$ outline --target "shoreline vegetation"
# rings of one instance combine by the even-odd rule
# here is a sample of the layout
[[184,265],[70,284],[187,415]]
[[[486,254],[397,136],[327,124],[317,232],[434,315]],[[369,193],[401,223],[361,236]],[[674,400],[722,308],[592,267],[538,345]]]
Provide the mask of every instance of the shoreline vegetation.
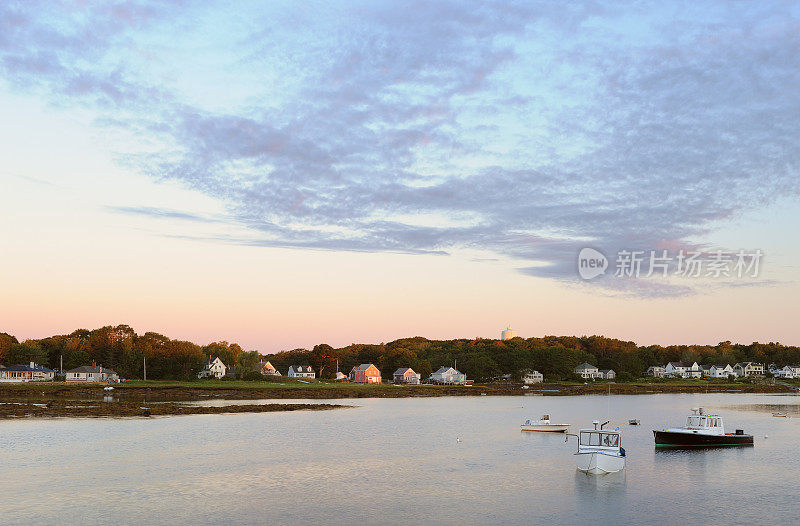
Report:
[[0,418],[105,417],[132,417],[232,413],[252,413],[309,410],[331,410],[350,406],[327,403],[275,403],[214,406],[188,405],[183,402],[218,400],[316,400],[459,396],[519,396],[530,395],[549,396],[604,395],[608,394],[625,395],[673,393],[783,393],[792,391],[793,385],[764,382],[755,383],[693,380],[665,380],[619,383],[607,382],[591,382],[587,384],[572,382],[534,384],[525,390],[519,383],[476,384],[472,386],[416,385],[395,386],[390,384],[370,385],[316,381],[305,383],[287,380],[281,381],[140,381],[134,380],[115,385],[112,391],[104,391],[105,384],[42,382],[0,384]]
[[9,365],[34,363],[55,370],[69,370],[94,363],[115,372],[123,379],[190,380],[197,378],[209,358],[219,358],[236,379],[262,380],[260,364],[269,361],[281,374],[286,374],[290,366],[310,365],[318,378],[332,380],[337,372],[347,373],[360,364],[374,364],[388,380],[397,369],[410,367],[424,379],[439,368],[454,366],[470,380],[481,385],[506,376],[519,381],[527,371],[537,370],[548,383],[578,381],[573,369],[584,361],[602,370],[614,370],[618,382],[636,382],[650,366],[679,361],[704,365],[752,362],[764,364],[792,365],[800,363],[800,348],[775,342],[743,344],[726,341],[713,345],[658,345],[640,346],[633,342],[600,336],[550,336],[527,338],[515,337],[505,340],[485,338],[433,340],[422,337],[403,338],[386,343],[372,344],[355,343],[339,348],[321,343],[309,349],[300,348],[268,354],[223,341],[202,345],[170,338],[154,332],[138,333],[127,324],[89,330],[79,329],[71,333],[21,341],[12,335],[0,331],[0,364]]

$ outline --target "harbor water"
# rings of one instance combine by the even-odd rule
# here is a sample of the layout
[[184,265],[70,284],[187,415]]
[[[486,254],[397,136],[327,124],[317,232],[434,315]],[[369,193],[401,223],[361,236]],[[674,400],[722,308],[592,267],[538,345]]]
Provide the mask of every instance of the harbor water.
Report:
[[[750,395],[732,393],[692,395],[463,397],[343,400],[350,408],[336,410],[119,419],[25,419],[0,421],[2,452],[0,498],[3,524],[427,524],[586,524],[602,520],[633,524],[797,524],[799,490],[797,484],[796,453],[800,440],[800,397],[789,395]],[[548,413],[554,422],[571,423],[573,432],[597,419],[611,421],[611,428],[620,427],[628,464],[622,472],[601,477],[575,472],[575,439],[566,442],[563,434],[521,433],[520,423]],[[754,447],[682,451],[654,449],[652,430],[683,425],[692,406],[723,415],[727,432],[740,428],[755,436]],[[773,418],[771,406],[782,407],[791,417]],[[642,421],[640,426],[627,425],[633,417]]]

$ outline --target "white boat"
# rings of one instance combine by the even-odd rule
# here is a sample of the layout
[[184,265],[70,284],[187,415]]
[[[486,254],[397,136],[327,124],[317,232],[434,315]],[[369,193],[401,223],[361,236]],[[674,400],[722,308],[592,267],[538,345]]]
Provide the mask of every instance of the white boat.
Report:
[[570,436],[575,436],[578,440],[578,450],[575,454],[578,470],[590,474],[604,474],[618,472],[625,468],[626,456],[622,443],[621,433],[618,428],[614,430],[606,430],[602,428],[609,423],[607,421],[601,425],[598,421],[593,421],[594,429],[583,429],[576,435],[569,434],[566,439]]
[[569,428],[570,424],[555,424],[551,423],[549,415],[545,414],[538,420],[528,420],[520,426],[522,431],[547,432],[566,432]]

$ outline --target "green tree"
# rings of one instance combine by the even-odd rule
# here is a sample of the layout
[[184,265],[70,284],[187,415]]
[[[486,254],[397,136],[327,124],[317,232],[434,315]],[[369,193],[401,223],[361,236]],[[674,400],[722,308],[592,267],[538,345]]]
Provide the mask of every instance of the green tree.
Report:
[[28,340],[12,346],[8,355],[8,360],[9,364],[27,364],[33,362],[39,365],[46,365],[48,362],[48,357],[46,352],[36,340]]
[[248,352],[243,352],[238,355],[238,360],[236,373],[238,378],[244,378],[249,373],[258,373],[260,368],[260,354],[256,351],[252,351]]

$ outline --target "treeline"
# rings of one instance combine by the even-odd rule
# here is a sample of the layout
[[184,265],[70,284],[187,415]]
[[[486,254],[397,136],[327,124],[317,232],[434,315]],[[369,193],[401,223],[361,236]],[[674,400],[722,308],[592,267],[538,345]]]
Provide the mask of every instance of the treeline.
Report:
[[256,369],[260,358],[256,351],[246,352],[236,343],[218,342],[203,346],[187,341],[175,340],[151,331],[139,336],[129,325],[108,326],[93,330],[79,329],[67,335],[58,335],[36,340],[26,340],[20,343],[14,336],[0,332],[0,363],[6,365],[36,363],[58,371],[62,358],[64,370],[95,363],[114,370],[123,378],[142,378],[146,359],[147,379],[193,379],[202,368],[207,356],[218,356],[228,365],[243,365],[242,372]]
[[573,379],[573,368],[584,361],[604,369],[613,369],[621,380],[637,378],[651,365],[663,365],[670,361],[697,362],[701,364],[721,364],[751,361],[767,364],[800,364],[800,348],[777,343],[740,345],[725,341],[713,346],[638,346],[633,342],[597,336],[573,337],[516,338],[505,341],[486,339],[428,340],[422,337],[406,338],[383,344],[353,344],[336,349],[324,343],[309,349],[295,349],[261,357],[257,351],[246,352],[237,343],[217,342],[202,347],[189,341],[172,340],[161,334],[150,332],[139,335],[127,324],[90,330],[80,329],[70,334],[20,342],[10,334],[0,333],[0,363],[7,365],[34,362],[57,370],[62,357],[65,370],[94,362],[115,370],[124,378],[142,378],[144,357],[146,357],[148,379],[194,379],[208,357],[219,357],[228,366],[235,366],[235,376],[242,378],[256,378],[260,359],[268,359],[284,376],[290,365],[312,365],[319,378],[332,378],[337,370],[348,373],[353,366],[363,363],[375,363],[387,380],[399,367],[411,367],[425,378],[441,366],[456,366],[470,378],[480,382],[506,374],[518,376],[527,369],[536,369],[551,381]]
[[686,345],[674,346],[638,346],[633,342],[597,336],[580,337],[566,336],[549,336],[542,338],[515,338],[504,341],[489,339],[430,340],[420,337],[402,339],[381,345],[354,344],[338,349],[322,344],[310,350],[298,349],[268,356],[272,364],[282,370],[295,363],[310,364],[326,378],[335,373],[337,361],[341,371],[348,373],[353,366],[362,363],[374,363],[382,372],[384,378],[389,378],[398,367],[411,367],[425,378],[438,367],[455,365],[471,379],[484,382],[508,373],[518,378],[527,369],[538,370],[552,381],[574,379],[573,368],[585,361],[602,369],[613,369],[622,381],[640,377],[650,365],[664,365],[670,361],[696,361],[700,364],[722,364],[748,361],[783,364],[800,364],[800,348],[777,343],[741,345],[726,341],[713,346]]

